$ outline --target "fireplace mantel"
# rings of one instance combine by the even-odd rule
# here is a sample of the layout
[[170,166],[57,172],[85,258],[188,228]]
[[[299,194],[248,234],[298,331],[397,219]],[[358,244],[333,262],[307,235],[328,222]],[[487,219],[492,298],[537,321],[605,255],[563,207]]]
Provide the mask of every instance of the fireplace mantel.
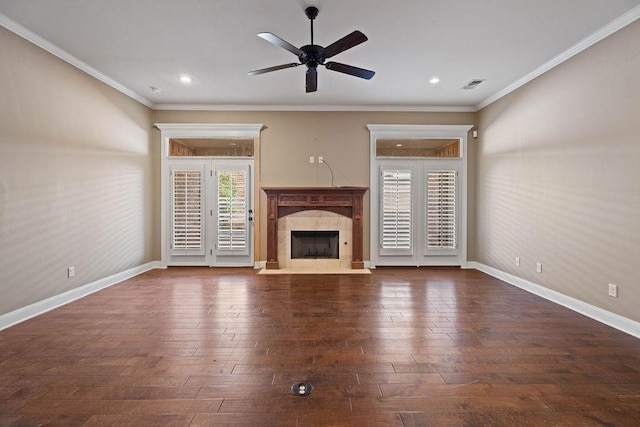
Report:
[[278,219],[287,215],[306,210],[322,210],[336,213],[352,219],[352,260],[351,265],[352,269],[364,269],[363,252],[363,195],[369,189],[366,187],[262,187],[267,196],[267,254],[266,269],[279,269],[278,252]]

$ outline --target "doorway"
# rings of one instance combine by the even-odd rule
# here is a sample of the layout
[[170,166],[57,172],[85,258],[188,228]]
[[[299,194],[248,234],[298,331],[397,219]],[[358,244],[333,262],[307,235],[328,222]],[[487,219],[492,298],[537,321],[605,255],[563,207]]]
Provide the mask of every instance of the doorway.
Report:
[[162,150],[161,165],[162,208],[161,213],[162,231],[161,235],[162,255],[162,264],[167,266],[255,267],[255,242],[257,213],[255,207],[258,163],[253,154],[259,151],[259,135],[262,125],[230,125],[156,124],[161,131]]
[[168,265],[248,266],[253,266],[253,225],[254,215],[252,191],[252,174],[253,160],[241,159],[205,159],[193,158],[188,160],[169,160],[170,181],[169,192],[169,254]]
[[371,135],[371,266],[460,266],[466,264],[466,151],[467,133],[472,126],[386,125],[368,125]]

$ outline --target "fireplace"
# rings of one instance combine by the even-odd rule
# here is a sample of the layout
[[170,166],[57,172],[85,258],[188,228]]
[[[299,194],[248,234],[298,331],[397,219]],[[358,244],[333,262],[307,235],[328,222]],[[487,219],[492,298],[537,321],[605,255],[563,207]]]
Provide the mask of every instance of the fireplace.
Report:
[[291,230],[291,259],[339,259],[339,231],[311,230],[299,231],[301,230]]
[[[280,261],[287,262],[284,258],[290,256],[291,230],[309,231],[325,231],[340,230],[338,240],[340,263],[347,262],[346,268],[357,269],[364,269],[363,252],[363,195],[369,189],[365,187],[307,187],[301,188],[269,187],[263,189],[267,196],[267,254],[266,269],[288,268],[287,264],[281,265]],[[316,259],[318,263],[334,261],[334,259]],[[278,250],[285,246],[287,251]],[[316,227],[308,227],[311,222]]]

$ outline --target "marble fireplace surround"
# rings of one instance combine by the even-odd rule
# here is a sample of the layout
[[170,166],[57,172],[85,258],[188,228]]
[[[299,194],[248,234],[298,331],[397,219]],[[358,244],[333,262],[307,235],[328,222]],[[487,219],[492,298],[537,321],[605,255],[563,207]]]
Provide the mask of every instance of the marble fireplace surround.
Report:
[[[350,218],[331,212],[316,210],[306,210],[285,216],[278,221],[278,254],[279,264],[282,268],[296,270],[324,270],[347,269],[351,268],[352,256],[351,252],[352,244],[352,222]],[[338,231],[339,259],[291,259],[291,231],[308,231],[310,230],[317,231]]]
[[[295,268],[304,268],[315,262],[316,268],[326,267],[331,268],[330,264],[322,265],[328,261],[338,262],[342,266],[353,269],[364,269],[363,252],[363,195],[369,189],[365,187],[264,187],[263,191],[267,194],[267,256],[266,269]],[[290,230],[311,230],[310,226],[320,230],[338,230],[340,234],[340,260],[290,260]],[[352,248],[348,253],[344,248]]]

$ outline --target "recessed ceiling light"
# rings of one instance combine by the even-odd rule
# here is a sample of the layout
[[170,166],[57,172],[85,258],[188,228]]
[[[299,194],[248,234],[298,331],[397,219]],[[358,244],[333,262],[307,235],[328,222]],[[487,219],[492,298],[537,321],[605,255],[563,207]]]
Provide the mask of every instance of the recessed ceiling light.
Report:
[[434,76],[435,77],[431,78],[430,82],[431,84],[435,84],[439,83],[440,79],[439,78]]
[[192,78],[188,75],[184,74],[182,75],[180,75],[179,78],[180,82],[184,84],[189,84],[192,82]]

